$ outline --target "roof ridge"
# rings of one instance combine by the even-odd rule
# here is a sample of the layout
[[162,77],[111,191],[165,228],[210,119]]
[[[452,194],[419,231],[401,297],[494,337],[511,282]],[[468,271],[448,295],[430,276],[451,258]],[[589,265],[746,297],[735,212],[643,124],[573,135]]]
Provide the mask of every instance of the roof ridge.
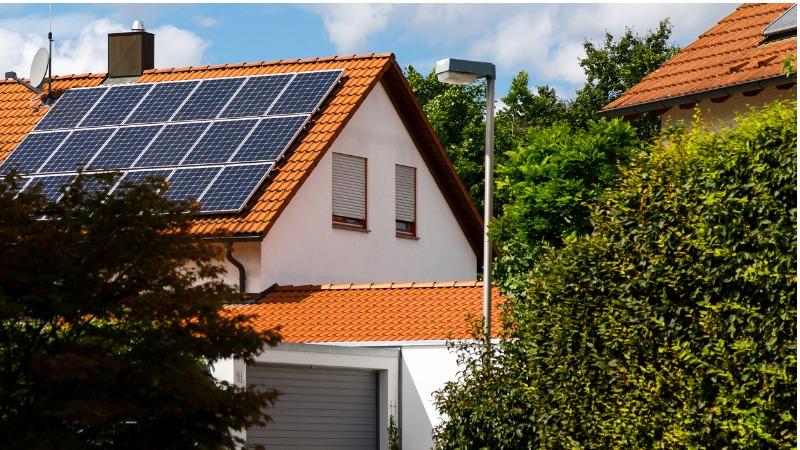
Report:
[[477,280],[450,280],[448,281],[430,281],[422,282],[418,281],[406,282],[361,283],[350,283],[311,285],[277,285],[273,291],[310,291],[333,290],[365,290],[388,289],[432,288],[445,288],[482,287],[484,282]]
[[240,62],[240,63],[197,66],[191,66],[151,69],[143,71],[143,75],[150,74],[186,72],[226,69],[232,69],[250,67],[258,67],[284,65],[289,65],[338,61],[348,61],[362,59],[377,59],[386,58],[395,59],[394,53],[390,52],[385,52],[381,53],[372,53],[345,55],[332,55],[321,57],[315,57],[299,59],[281,59],[266,61]]

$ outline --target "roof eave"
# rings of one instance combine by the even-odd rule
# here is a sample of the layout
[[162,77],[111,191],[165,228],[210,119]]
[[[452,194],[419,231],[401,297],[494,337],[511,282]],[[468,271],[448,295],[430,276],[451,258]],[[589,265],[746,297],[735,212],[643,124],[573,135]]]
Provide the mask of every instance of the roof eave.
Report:
[[675,106],[692,102],[697,102],[723,96],[789,83],[796,82],[796,73],[791,74],[776,76],[713,89],[694,93],[637,104],[610,109],[606,109],[596,112],[601,117],[605,117],[610,118],[627,116],[633,114],[638,114]]

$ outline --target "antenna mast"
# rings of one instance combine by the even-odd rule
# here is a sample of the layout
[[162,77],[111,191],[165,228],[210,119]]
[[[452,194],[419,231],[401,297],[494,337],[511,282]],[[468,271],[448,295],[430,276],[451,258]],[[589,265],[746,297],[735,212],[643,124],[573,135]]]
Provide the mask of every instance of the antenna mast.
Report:
[[52,3],[49,3],[49,24],[48,39],[49,43],[48,60],[48,90],[46,100],[47,103],[51,99],[52,85],[52,45],[53,41],[52,28]]

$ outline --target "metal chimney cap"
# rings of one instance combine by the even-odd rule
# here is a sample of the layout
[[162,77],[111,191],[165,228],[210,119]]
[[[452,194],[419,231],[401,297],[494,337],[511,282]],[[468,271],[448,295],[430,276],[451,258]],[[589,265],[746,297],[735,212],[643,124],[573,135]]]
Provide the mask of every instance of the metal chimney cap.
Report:
[[133,25],[132,23],[131,30],[134,31],[145,31],[144,23],[140,20],[134,20]]

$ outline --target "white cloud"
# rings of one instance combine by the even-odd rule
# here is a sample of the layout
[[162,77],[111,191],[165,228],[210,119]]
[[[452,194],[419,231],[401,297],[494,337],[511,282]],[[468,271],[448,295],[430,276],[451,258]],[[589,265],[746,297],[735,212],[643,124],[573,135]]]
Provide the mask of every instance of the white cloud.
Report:
[[326,30],[330,39],[339,53],[351,53],[364,51],[370,37],[376,33],[382,31],[388,25],[393,6],[389,4],[365,4],[339,4],[319,5],[313,9],[321,15]]
[[212,27],[220,24],[220,20],[216,18],[204,16],[196,16],[194,22],[203,27]]
[[171,25],[164,25],[151,30],[155,35],[155,66],[158,68],[197,65],[201,62],[204,51],[212,44],[198,36],[190,31],[181,29]]
[[[108,33],[127,31],[128,26],[106,19],[76,14],[54,17],[53,74],[63,74],[107,71],[107,37]],[[46,47],[48,43],[46,37],[48,26],[46,17],[27,16],[15,18],[0,19],[0,60],[4,67],[0,67],[0,72],[14,69],[20,75],[27,78],[31,61],[38,47]],[[169,67],[191,65],[198,65],[210,43],[190,31],[178,28],[172,25],[163,25],[150,30],[156,35],[155,46],[155,67]]]
[[578,59],[584,55],[583,44],[585,39],[600,43],[606,31],[618,38],[630,26],[638,35],[656,29],[660,20],[669,17],[673,28],[672,40],[684,46],[735,8],[736,4],[709,4],[511,4],[499,5],[453,4],[354,5],[327,5],[311,8],[321,16],[330,40],[340,52],[388,50],[370,47],[381,33],[389,33],[398,38],[447,53],[464,52],[462,56],[496,62],[500,72],[512,73],[527,69],[534,84],[561,85],[564,92],[572,91],[586,80]]

